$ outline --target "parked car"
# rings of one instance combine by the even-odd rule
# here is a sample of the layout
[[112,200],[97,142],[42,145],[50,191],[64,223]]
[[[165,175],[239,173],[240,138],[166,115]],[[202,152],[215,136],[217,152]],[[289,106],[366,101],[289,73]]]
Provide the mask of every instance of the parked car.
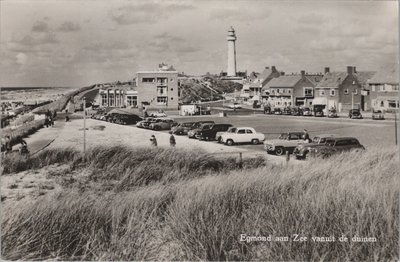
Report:
[[138,122],[142,120],[142,118],[136,115],[125,114],[121,114],[115,117],[115,123],[125,125],[129,125],[136,124]]
[[282,115],[282,111],[281,108],[275,108],[274,107],[273,114],[278,115]]
[[338,116],[336,109],[330,109],[328,112],[328,118],[337,118]]
[[380,110],[373,110],[372,117],[373,120],[382,120],[386,119],[384,117],[384,113]]
[[311,109],[307,107],[306,107],[304,108],[303,109],[303,116],[312,116],[313,115]]
[[293,116],[302,116],[303,114],[303,110],[301,108],[297,107],[293,107],[291,113]]
[[303,139],[304,132],[288,132],[286,133],[281,133],[278,139],[268,140],[264,141],[264,148],[269,154],[273,153],[277,155],[282,155],[286,153],[287,152],[292,153],[296,147],[300,144],[304,143],[308,143],[308,141]]
[[167,118],[160,118],[159,121],[154,122],[149,124],[149,129],[156,130],[156,131],[163,130],[170,130],[172,126],[176,125],[176,123],[174,120]]
[[167,117],[166,113],[162,112],[150,112],[149,115],[150,117],[159,118],[163,117]]
[[224,143],[229,146],[234,144],[235,143],[247,143],[258,144],[263,141],[264,141],[265,137],[263,133],[258,133],[253,129],[255,128],[247,127],[238,127],[233,130],[230,130],[233,132],[226,132],[221,135],[221,140],[220,138],[221,143]]
[[192,129],[189,131],[188,132],[188,137],[191,138],[197,138],[197,140],[200,136],[200,132],[211,128],[214,124],[215,123],[202,123],[198,128]]
[[324,117],[324,113],[322,109],[319,109],[314,111],[314,116],[317,117]]
[[235,127],[231,127],[229,128],[227,129],[229,130],[217,132],[216,134],[216,138],[215,139],[219,142],[217,143],[221,143],[221,135],[224,133],[234,133],[236,132],[236,128]]
[[216,138],[216,134],[219,132],[223,132],[228,130],[228,129],[233,126],[230,124],[215,124],[209,129],[201,130],[199,133],[199,139],[202,140],[215,140]]
[[298,159],[305,159],[310,150],[310,148],[315,147],[322,146],[331,141],[330,139],[337,136],[334,134],[320,134],[322,135],[315,136],[312,141],[311,143],[302,143],[298,145],[297,146],[294,150],[293,153],[296,157]]
[[187,133],[191,128],[195,122],[182,122],[184,123],[179,123],[171,128],[171,134],[182,135],[187,135]]
[[292,115],[292,111],[290,107],[285,107],[282,112],[282,115]]
[[363,118],[361,113],[359,109],[351,109],[349,112],[349,118],[354,119],[361,119]]
[[189,129],[186,133],[189,137],[189,133],[192,129],[193,130],[200,128],[203,124],[208,124],[212,125],[216,123],[213,121],[197,121],[199,122],[195,122]]
[[158,119],[156,118],[150,117],[148,117],[143,120],[138,122],[136,125],[138,128],[146,128],[152,123],[158,121]]
[[228,104],[227,107],[233,109],[240,109],[243,107],[241,105],[237,103],[232,103],[234,104]]
[[268,106],[264,106],[264,114],[272,114],[272,110],[270,106],[266,105]]
[[309,154],[314,155],[312,156],[326,158],[338,153],[354,150],[364,150],[365,148],[356,138],[352,137],[342,137],[338,138],[329,138],[329,142],[328,140],[323,146],[314,146],[309,148]]
[[114,117],[118,115],[118,113],[107,113],[105,117],[105,121],[109,122],[113,122],[114,118]]

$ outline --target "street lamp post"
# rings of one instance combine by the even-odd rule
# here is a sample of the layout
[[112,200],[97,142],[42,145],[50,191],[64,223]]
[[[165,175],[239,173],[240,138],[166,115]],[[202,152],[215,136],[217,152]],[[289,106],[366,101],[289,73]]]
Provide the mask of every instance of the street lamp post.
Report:
[[354,109],[354,91],[352,91],[352,105],[351,109]]
[[83,121],[84,119],[83,124],[83,158],[85,162],[86,158],[86,99],[84,96],[83,101],[83,108],[84,116]]

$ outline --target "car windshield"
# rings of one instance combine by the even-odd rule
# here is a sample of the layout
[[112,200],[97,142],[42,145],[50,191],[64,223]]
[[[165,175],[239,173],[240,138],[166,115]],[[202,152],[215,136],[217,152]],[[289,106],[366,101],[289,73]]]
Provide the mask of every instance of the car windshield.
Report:
[[230,133],[235,133],[236,132],[236,128],[232,127],[228,129],[227,132]]
[[289,138],[288,137],[289,135],[287,133],[282,133],[279,137],[278,139],[284,140]]

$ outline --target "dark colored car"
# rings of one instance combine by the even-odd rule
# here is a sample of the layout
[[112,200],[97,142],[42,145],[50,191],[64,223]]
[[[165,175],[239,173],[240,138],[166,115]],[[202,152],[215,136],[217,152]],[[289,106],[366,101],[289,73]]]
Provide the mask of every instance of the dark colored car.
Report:
[[136,115],[122,114],[121,114],[116,117],[115,116],[115,121],[114,123],[125,125],[128,125],[137,124],[137,122],[142,121],[142,118]]
[[320,134],[322,135],[315,136],[312,141],[311,143],[305,143],[297,145],[293,152],[297,159],[306,159],[307,156],[311,148],[314,148],[323,146],[327,143],[328,143],[332,142],[332,138],[336,137],[336,135],[332,134]]
[[319,110],[314,111],[314,116],[317,117],[324,117],[324,113],[323,110],[319,109]]
[[275,108],[274,107],[273,114],[278,115],[282,115],[282,110],[279,108]]
[[195,122],[185,122],[181,123],[177,123],[179,124],[171,128],[171,134],[182,135],[187,135],[187,133],[191,128]]
[[285,115],[292,115],[292,111],[290,107],[285,107],[283,110],[282,114]]
[[361,113],[359,109],[351,109],[349,112],[349,118],[354,119],[361,119],[363,118]]
[[197,138],[198,140],[200,132],[204,131],[211,128],[214,124],[215,123],[202,123],[198,128],[192,129],[189,131],[188,132],[188,137],[191,138]]
[[374,110],[372,114],[372,119],[375,120],[382,120],[386,119],[384,117],[384,113],[380,110]]
[[338,116],[336,109],[330,109],[328,112],[328,118],[337,118]]
[[272,114],[272,111],[270,106],[264,106],[264,114]]
[[109,113],[105,116],[105,120],[108,122],[113,122],[115,117],[120,114],[116,113]]
[[224,132],[228,130],[228,129],[233,126],[230,124],[215,124],[209,129],[201,130],[199,133],[199,139],[202,140],[215,140],[217,132]]
[[356,138],[352,137],[343,137],[339,138],[329,138],[325,144],[326,145],[320,146],[310,146],[308,149],[310,155],[312,156],[326,158],[339,153],[354,150],[363,150],[365,149]]
[[303,115],[303,111],[302,109],[298,107],[293,107],[295,108],[292,108],[291,114],[294,116],[301,116]]

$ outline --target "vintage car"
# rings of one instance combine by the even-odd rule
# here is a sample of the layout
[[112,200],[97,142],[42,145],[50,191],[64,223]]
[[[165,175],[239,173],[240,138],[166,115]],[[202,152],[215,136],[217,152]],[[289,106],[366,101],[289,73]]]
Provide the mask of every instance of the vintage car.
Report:
[[303,116],[312,116],[313,115],[311,109],[307,107],[306,107],[304,108],[303,109]]
[[338,116],[336,109],[330,109],[328,112],[328,118],[337,118]]
[[349,112],[349,118],[354,119],[361,119],[363,118],[361,113],[359,109],[351,109]]
[[253,129],[255,128],[247,127],[239,127],[235,128],[230,129],[231,132],[226,132],[221,134],[221,137],[220,142],[230,146],[236,143],[247,143],[258,144],[263,141],[264,141],[265,137],[263,133],[258,133]]
[[142,120],[142,118],[136,115],[125,114],[121,114],[117,116],[116,115],[114,123],[125,125],[127,125],[138,124],[136,123]]
[[329,138],[324,145],[320,146],[312,146],[307,149],[309,152],[310,156],[326,158],[339,153],[347,151],[356,150],[364,150],[365,148],[356,138],[352,137],[332,137],[334,138]]
[[156,130],[156,131],[163,130],[169,130],[173,127],[172,126],[176,125],[176,123],[174,120],[167,118],[162,117],[164,118],[159,118],[159,121],[154,122],[149,124],[149,129]]
[[311,143],[304,143],[297,145],[293,152],[297,159],[305,159],[307,156],[311,147],[316,147],[324,145],[328,142],[329,142],[331,138],[336,137],[336,135],[334,134],[320,134],[322,135],[315,136],[312,141]]
[[273,110],[273,114],[278,115],[282,115],[282,111],[281,108],[274,108]]
[[188,131],[188,137],[191,138],[199,138],[199,132],[204,130],[209,129],[215,124],[213,123],[201,123],[200,125],[196,125],[197,128],[192,129]]
[[148,113],[150,117],[159,118],[163,117],[167,117],[166,113],[164,112],[150,112]]
[[269,154],[274,153],[277,155],[282,155],[286,153],[287,152],[292,153],[296,147],[300,144],[309,142],[303,138],[304,134],[304,132],[288,132],[286,133],[281,133],[278,139],[268,140],[264,141],[264,148]]
[[285,107],[284,109],[283,107],[282,115],[292,115],[292,111],[290,107]]
[[270,106],[266,105],[265,107],[264,105],[264,114],[272,114],[272,110]]
[[293,107],[291,113],[293,116],[302,116],[303,114],[303,110],[301,108],[297,107]]
[[151,117],[148,117],[144,119],[145,120],[139,121],[136,125],[136,127],[141,128],[148,128],[149,125],[154,122],[159,121],[159,119]]
[[216,133],[216,138],[215,138],[218,142],[219,144],[221,141],[221,135],[224,133],[232,133],[236,132],[236,128],[234,127],[230,127],[228,130],[219,132]]
[[232,103],[234,104],[227,104],[227,107],[233,109],[240,109],[243,107],[241,105],[237,103]]
[[380,110],[373,110],[372,117],[373,120],[382,120],[386,119],[384,117],[384,113]]
[[322,109],[319,109],[314,111],[314,116],[317,117],[324,117],[324,113]]
[[201,130],[199,133],[199,139],[202,140],[215,140],[218,132],[224,132],[228,130],[228,129],[233,126],[230,124],[215,124],[209,129]]
[[181,122],[183,123],[179,123],[175,126],[171,128],[171,134],[182,135],[187,135],[187,133],[191,128],[195,122]]

